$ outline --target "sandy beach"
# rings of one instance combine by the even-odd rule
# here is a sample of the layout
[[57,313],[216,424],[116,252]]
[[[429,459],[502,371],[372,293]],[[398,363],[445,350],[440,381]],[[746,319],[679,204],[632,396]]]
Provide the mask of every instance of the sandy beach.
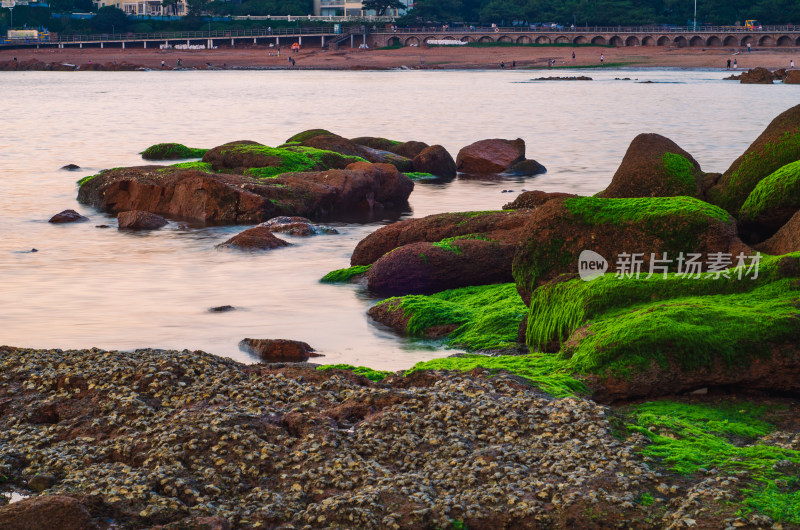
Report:
[[[295,61],[294,69],[388,69],[401,68],[426,69],[483,69],[500,68],[501,62],[508,68],[513,64],[518,68],[547,68],[549,59],[555,60],[556,67],[582,67],[599,66],[601,53],[606,67],[715,68],[725,71],[727,59],[736,60],[739,71],[761,66],[773,69],[789,67],[791,60],[800,61],[800,50],[795,48],[754,48],[750,54],[744,49],[714,48],[622,47],[500,47],[480,48],[408,47],[388,50],[342,49],[338,51],[329,51],[311,47],[293,53],[286,47],[280,51],[264,46],[230,47],[226,46],[211,50],[178,50],[101,48],[53,48],[0,50],[0,63],[16,58],[20,61],[36,60],[46,63],[66,63],[75,64],[127,62],[159,70],[163,60],[165,69],[175,69],[179,58],[184,68],[253,68],[292,68],[288,60],[291,56]],[[572,59],[573,50],[577,58]]]

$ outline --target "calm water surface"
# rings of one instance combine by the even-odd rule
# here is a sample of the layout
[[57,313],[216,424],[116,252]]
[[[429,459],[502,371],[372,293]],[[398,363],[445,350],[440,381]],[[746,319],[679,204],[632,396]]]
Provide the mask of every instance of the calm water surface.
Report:
[[[364,313],[375,301],[354,286],[321,285],[317,280],[330,270],[347,266],[356,243],[389,219],[377,219],[368,224],[335,223],[341,235],[290,239],[295,246],[259,255],[214,249],[215,245],[244,227],[183,228],[177,223],[147,234],[118,233],[113,218],[76,203],[76,179],[104,168],[143,164],[138,153],[153,143],[174,141],[197,147],[211,147],[231,141],[248,139],[275,146],[296,132],[319,126],[348,137],[370,135],[443,144],[454,156],[462,146],[483,138],[524,138],[529,156],[549,167],[546,176],[496,181],[456,180],[446,184],[418,184],[410,198],[411,210],[405,215],[417,217],[447,211],[498,209],[525,188],[592,194],[606,187],[633,136],[644,131],[666,135],[695,156],[705,171],[724,171],[775,116],[800,101],[796,87],[745,85],[722,81],[723,72],[587,70],[593,82],[527,82],[542,73],[519,71],[288,72],[242,72],[0,73],[3,98],[0,149],[0,344],[36,347],[127,349],[149,347],[201,349],[251,363],[251,357],[236,348],[243,337],[303,339],[326,355],[321,362],[344,362],[388,369],[402,369],[424,359],[449,354],[426,342],[401,339],[369,322]],[[91,222],[59,226],[46,223],[52,214],[70,207],[91,218]],[[207,308],[229,303],[239,310],[227,313],[208,313]],[[79,173],[58,170],[68,162],[81,166]]]

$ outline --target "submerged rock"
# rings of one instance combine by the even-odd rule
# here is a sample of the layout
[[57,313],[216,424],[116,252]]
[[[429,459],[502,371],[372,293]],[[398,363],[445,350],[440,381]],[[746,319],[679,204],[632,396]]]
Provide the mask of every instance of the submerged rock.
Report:
[[314,225],[309,219],[302,217],[298,217],[280,216],[269,220],[259,225],[267,228],[273,232],[287,233],[294,236],[311,236],[321,234],[338,234],[338,231],[332,227],[321,225]]
[[94,521],[84,505],[74,498],[62,495],[51,495],[40,497],[31,497],[0,508],[0,528],[8,529],[29,530],[51,528],[58,528],[58,530],[91,530],[100,528]]
[[305,362],[311,357],[318,357],[322,355],[316,354],[314,349],[305,342],[285,339],[258,339],[246,338],[239,342],[240,349],[259,356],[262,361],[269,362]]
[[757,67],[742,73],[739,79],[741,84],[773,84],[773,80],[775,77],[771,71],[762,67]]
[[248,250],[268,250],[288,246],[289,243],[273,235],[269,228],[259,224],[258,226],[248,229],[232,237],[223,243],[219,244],[218,247],[231,247]]
[[90,220],[88,218],[71,209],[69,209],[58,213],[51,217],[48,222],[53,223],[63,223],[82,222]]
[[81,169],[78,165],[70,163],[61,167],[60,169],[68,171],[75,171]]
[[661,135],[650,133],[636,136],[629,147],[609,186],[597,196],[607,198],[654,197],[688,196],[701,198],[701,185],[704,175],[695,159],[671,140]]
[[168,221],[159,215],[144,211],[136,210],[132,210],[118,213],[118,228],[121,230],[125,229],[134,230],[152,230],[160,228],[167,225]]

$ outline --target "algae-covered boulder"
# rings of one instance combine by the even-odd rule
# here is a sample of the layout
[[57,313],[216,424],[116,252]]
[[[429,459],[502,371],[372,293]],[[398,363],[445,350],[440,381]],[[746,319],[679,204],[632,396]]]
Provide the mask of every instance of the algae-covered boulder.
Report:
[[739,79],[741,84],[773,84],[773,80],[775,77],[771,71],[762,67],[757,67],[742,73]]
[[565,199],[553,199],[533,211],[526,225],[514,259],[513,272],[520,294],[526,302],[534,289],[564,273],[579,273],[579,257],[583,251],[592,251],[600,255],[614,269],[614,263],[626,259],[632,264],[634,255],[642,270],[647,271],[651,262],[651,255],[660,260],[671,259],[670,267],[678,267],[678,256],[693,253],[705,255],[719,252],[728,253],[745,247],[738,238],[734,221],[726,212],[719,208],[690,197],[611,199],[589,197],[578,197]]
[[327,150],[301,146],[291,146],[280,148],[275,148],[249,141],[237,141],[213,148],[204,155],[202,161],[210,165],[214,171],[242,174],[263,178],[273,177],[283,173],[310,171],[319,171],[329,169],[343,169],[350,164],[364,159],[358,157]]
[[685,196],[700,198],[700,184],[704,176],[699,165],[692,156],[668,138],[657,134],[649,133],[636,136],[629,147],[609,186],[597,196],[607,198],[658,197]]
[[338,153],[344,156],[351,157],[357,157],[373,163],[386,163],[394,165],[401,171],[411,171],[413,167],[411,160],[392,152],[361,145],[342,137],[334,135],[317,135],[300,142],[301,146]]
[[502,210],[532,209],[540,206],[553,199],[562,198],[567,198],[578,197],[574,194],[555,192],[547,192],[535,190],[533,191],[527,191],[522,193],[513,201],[504,205]]
[[172,160],[194,158],[202,158],[208,149],[190,148],[180,143],[162,143],[150,146],[141,153],[143,159],[155,161],[160,160]]
[[390,151],[401,156],[411,159],[415,157],[430,145],[423,142],[415,141],[409,141],[394,146],[388,149]]
[[520,231],[530,215],[530,212],[488,211],[486,212],[458,212],[432,215],[419,219],[410,219],[394,223],[380,228],[359,242],[351,256],[351,265],[370,265],[388,252],[407,244],[419,242],[437,243],[445,239],[472,234],[480,234],[503,244],[516,245]]
[[377,150],[390,151],[395,147],[402,144],[401,142],[380,137],[359,137],[350,139],[351,142]]
[[326,135],[331,136],[339,136],[327,130],[323,129],[311,129],[296,134],[286,140],[286,144],[295,143],[301,143],[307,140],[316,136]]
[[800,159],[800,104],[784,112],[775,118],[762,133],[719,179],[706,195],[708,201],[721,207],[734,215],[738,214],[739,210],[759,182],[782,167]]
[[776,232],[781,226],[785,225],[800,208],[800,160],[784,166],[759,182],[741,207],[739,215],[740,231],[745,241],[762,241]]
[[528,317],[527,342],[534,352],[553,342],[561,344],[558,356],[569,369],[593,389],[595,399],[608,400],[676,394],[705,387],[739,385],[745,388],[787,392],[800,392],[800,295],[797,278],[800,273],[800,254],[763,259],[757,266],[750,256],[744,257],[740,268],[728,269],[713,277],[702,279],[671,274],[645,279],[621,279],[610,273],[590,282],[575,280],[546,284],[533,293]]
[[366,274],[367,286],[371,292],[382,295],[424,294],[460,287],[506,282],[511,281],[511,265],[515,246],[501,243],[479,235],[467,235],[447,239],[436,243],[418,242],[405,245],[385,254],[374,263]]
[[199,221],[209,223],[230,223],[243,224],[258,223],[277,216],[301,216],[317,219],[404,204],[413,189],[413,182],[390,165],[361,162],[350,165],[346,169],[311,172],[287,173],[275,178],[257,178],[247,175],[223,174],[171,166],[146,166],[108,170],[82,180],[77,200],[109,213],[131,210],[142,210],[173,218]]
[[414,172],[428,173],[445,178],[454,178],[457,173],[456,164],[452,157],[442,145],[435,145],[426,148],[414,157],[412,161]]
[[480,140],[461,149],[457,155],[456,162],[458,171],[471,174],[494,174],[501,173],[510,168],[516,163],[525,159],[525,142],[520,137],[514,140],[496,139]]
[[753,246],[758,251],[773,255],[780,255],[792,252],[796,252],[800,251],[800,210],[792,216],[790,220],[771,237],[765,241]]

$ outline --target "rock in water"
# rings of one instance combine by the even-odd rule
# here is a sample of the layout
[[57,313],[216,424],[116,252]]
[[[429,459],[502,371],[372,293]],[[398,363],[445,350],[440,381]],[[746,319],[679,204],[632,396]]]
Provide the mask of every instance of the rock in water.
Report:
[[525,159],[525,141],[519,138],[515,140],[495,139],[488,139],[479,141],[462,148],[457,155],[456,162],[458,171],[471,174],[495,174],[504,172],[516,163]]
[[445,178],[454,178],[457,173],[456,163],[446,149],[440,145],[435,145],[426,148],[414,157],[412,161],[414,172],[428,173]]
[[63,223],[82,222],[90,220],[86,217],[73,210],[69,209],[61,212],[57,214],[50,218],[48,222],[53,223]]
[[761,67],[757,67],[741,74],[740,79],[740,84],[773,84],[773,80],[775,77],[772,72],[765,68]]
[[687,196],[701,198],[700,185],[704,176],[700,166],[694,158],[671,140],[661,135],[650,133],[636,136],[629,147],[609,186],[597,196],[607,198],[653,197]]
[[239,349],[259,356],[263,361],[270,362],[305,362],[311,357],[317,357],[322,355],[314,353],[315,351],[311,346],[304,342],[285,339],[258,339],[246,338],[239,342]]
[[273,235],[269,228],[259,224],[258,226],[248,229],[234,236],[218,246],[221,247],[232,247],[249,250],[269,250],[290,245],[287,242]]
[[121,230],[127,229],[132,230],[152,230],[160,228],[167,225],[168,221],[159,215],[145,211],[135,210],[120,212],[118,215],[118,228]]
[[75,171],[81,169],[78,165],[70,163],[61,167],[60,169],[68,171]]
[[31,497],[0,508],[0,528],[6,529],[29,530],[45,529],[49,528],[61,530],[90,530],[98,528],[84,506],[75,498],[59,495],[51,495],[39,497]]

